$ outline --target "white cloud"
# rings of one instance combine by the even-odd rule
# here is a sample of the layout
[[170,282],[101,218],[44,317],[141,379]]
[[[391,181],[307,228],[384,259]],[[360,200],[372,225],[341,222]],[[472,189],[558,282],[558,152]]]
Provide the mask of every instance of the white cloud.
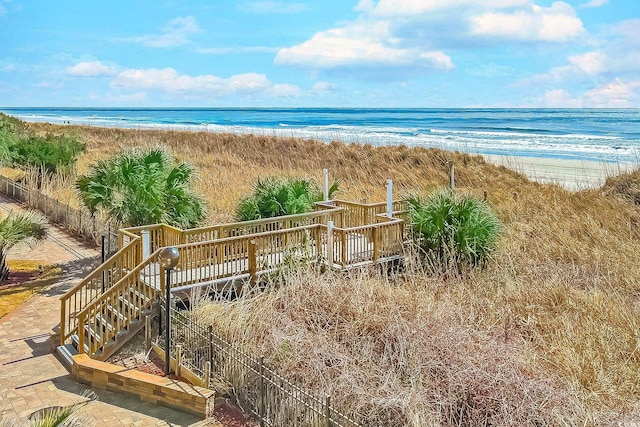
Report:
[[388,68],[415,67],[447,70],[454,68],[451,58],[442,51],[423,50],[419,48],[406,48],[396,47],[399,43],[390,33],[386,23],[381,22],[373,24],[353,23],[341,28],[336,28],[317,33],[308,41],[293,47],[281,49],[276,56],[274,62],[280,65],[290,65],[320,69],[345,68],[361,66]]
[[616,79],[587,91],[584,96],[584,100],[585,107],[592,108],[627,108],[640,106],[640,80],[634,81],[623,81],[620,79]]
[[481,4],[483,8],[490,9],[502,9],[526,6],[530,4],[530,0],[485,0],[481,2],[474,0],[450,0],[446,1],[438,0],[380,0],[375,6],[372,0],[361,0],[356,7],[356,10],[373,13],[375,15],[388,17],[393,16],[411,16],[444,10],[451,10],[471,7],[475,7]]
[[76,77],[102,77],[115,75],[117,71],[117,67],[114,65],[109,65],[97,60],[95,61],[80,62],[66,69],[67,74]]
[[525,86],[529,84],[558,83],[586,78],[591,79],[603,73],[610,71],[611,60],[605,52],[599,51],[592,51],[581,54],[569,56],[566,65],[553,67],[545,73],[535,75],[527,79],[522,80],[517,84]]
[[10,72],[15,70],[16,68],[15,64],[11,63],[8,64],[2,67],[0,67],[0,71],[5,72]]
[[580,8],[595,8],[603,6],[609,3],[609,0],[592,0],[588,2],[581,5],[580,4]]
[[278,50],[274,63],[320,70],[347,70],[353,75],[370,76],[375,75],[390,79],[403,78],[409,74],[423,73],[428,70],[450,70],[454,68],[454,62],[447,49],[451,48],[466,49],[470,47],[500,45],[512,43],[566,42],[586,32],[572,5],[559,0],[546,7],[536,5],[534,0],[360,0],[354,9],[360,13],[356,19],[316,33],[304,42]]
[[319,81],[314,84],[311,89],[313,92],[326,93],[334,93],[336,92],[338,87],[335,84],[323,81]]
[[114,40],[118,41],[140,43],[146,46],[153,47],[163,48],[181,46],[188,44],[189,42],[188,36],[200,32],[201,30],[193,16],[187,16],[185,17],[178,17],[171,20],[166,26],[162,28],[162,33],[158,34],[152,34],[135,37],[119,38]]
[[254,73],[239,74],[224,78],[209,74],[205,75],[192,76],[185,74],[179,74],[174,68],[165,68],[163,69],[127,69],[120,72],[111,83],[112,88],[125,90],[150,91],[159,91],[169,94],[186,96],[198,98],[211,97],[219,97],[237,94],[261,94],[278,97],[282,96],[289,97],[294,96],[300,91],[296,86],[285,84],[273,84],[264,74]]
[[281,49],[277,47],[259,46],[242,46],[240,47],[224,47],[202,48],[196,49],[196,53],[207,54],[217,54],[240,53],[271,53],[276,52]]
[[276,84],[271,88],[269,90],[269,95],[274,97],[291,98],[300,96],[302,92],[299,87],[289,84]]
[[551,108],[582,108],[583,104],[581,99],[571,97],[567,90],[563,89],[552,89],[554,90],[547,91],[542,99],[537,102],[541,106]]
[[553,89],[546,92],[543,98],[537,100],[537,106],[557,108],[636,108],[640,106],[640,80],[630,81],[624,81],[620,79],[615,79],[588,90],[578,96],[572,97],[566,89]]
[[35,86],[38,88],[51,89],[55,90],[64,88],[64,86],[61,82],[43,81],[44,82],[37,83]]
[[246,2],[242,3],[237,7],[240,11],[252,13],[297,13],[302,12],[308,9],[308,5],[304,3],[296,3],[272,1],[254,1],[252,2]]
[[490,62],[491,63],[481,64],[475,67],[466,69],[465,72],[467,75],[483,77],[504,77],[509,76],[514,73],[513,67],[500,65]]
[[634,77],[640,73],[640,18],[621,22],[615,25],[604,28],[602,32],[593,38],[592,44],[599,49],[568,56],[564,65],[552,67],[547,72],[538,74],[526,79],[521,80],[518,85],[572,82],[574,83],[584,81],[596,84],[609,81],[616,77]]
[[576,16],[575,11],[569,4],[562,2],[555,2],[548,8],[533,5],[529,8],[518,10],[514,12],[488,12],[471,17],[471,33],[476,35],[500,38],[509,40],[563,42],[575,38],[585,31],[581,20]]

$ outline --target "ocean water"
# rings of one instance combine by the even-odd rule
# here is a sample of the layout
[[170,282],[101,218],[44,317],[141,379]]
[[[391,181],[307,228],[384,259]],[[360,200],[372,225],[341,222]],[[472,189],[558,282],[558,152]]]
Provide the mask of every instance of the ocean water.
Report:
[[479,154],[484,154],[638,164],[640,157],[640,109],[369,109],[347,108],[179,108],[0,108],[0,111],[27,121],[78,124],[109,127],[186,130],[288,136],[318,139],[327,142],[334,140],[375,145],[400,145],[441,148]]

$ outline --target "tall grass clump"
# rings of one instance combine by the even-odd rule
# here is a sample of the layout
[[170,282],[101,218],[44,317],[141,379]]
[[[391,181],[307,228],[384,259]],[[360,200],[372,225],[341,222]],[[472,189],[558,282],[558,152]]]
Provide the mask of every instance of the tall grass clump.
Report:
[[[469,327],[462,309],[446,297],[448,290],[434,279],[426,286],[421,278],[408,273],[397,281],[390,281],[369,271],[319,275],[310,270],[298,270],[288,277],[285,286],[263,294],[229,303],[204,302],[195,305],[190,315],[200,323],[213,325],[225,338],[251,355],[264,355],[267,364],[317,396],[330,395],[333,406],[365,427],[484,426],[545,426],[568,425],[583,418],[581,407],[556,379],[545,377],[544,371],[529,368],[527,362],[532,350],[527,341],[506,341],[487,330]],[[216,378],[217,382],[229,385],[228,393],[232,394],[236,384],[245,380],[239,370],[234,376]],[[231,373],[226,364],[238,366],[236,361],[220,359],[220,372]],[[287,411],[286,407],[275,406],[274,411]],[[454,287],[464,287],[463,283],[453,282]]]
[[452,272],[459,273],[466,266],[474,267],[485,263],[488,256],[495,247],[499,238],[502,227],[501,223],[485,202],[473,196],[457,194],[451,191],[441,191],[426,197],[412,196],[407,198],[409,219],[414,234],[414,238],[428,264],[437,272]]
[[24,213],[16,212],[12,211],[0,218],[0,283],[8,279],[10,272],[7,262],[7,256],[9,251],[15,246],[23,242],[30,243],[36,243],[46,238],[47,232],[47,223],[45,217],[37,211],[28,211]]
[[[300,178],[271,178],[259,179],[250,195],[241,200],[236,210],[236,217],[239,221],[243,221],[280,216],[306,213],[312,211],[315,202],[322,200],[323,195],[318,185],[310,179]],[[338,184],[334,183],[329,192],[330,197],[337,190]]]

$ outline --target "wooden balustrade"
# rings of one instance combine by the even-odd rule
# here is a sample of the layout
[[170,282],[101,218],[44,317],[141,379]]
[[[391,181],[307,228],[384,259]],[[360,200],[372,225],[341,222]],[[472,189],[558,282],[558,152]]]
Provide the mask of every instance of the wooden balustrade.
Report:
[[[157,261],[158,252],[162,247],[175,246],[180,254],[178,265],[171,271],[172,287],[210,282],[226,278],[245,275],[254,283],[260,273],[271,270],[292,259],[330,260],[329,265],[340,268],[377,262],[399,256],[402,250],[403,221],[381,215],[386,209],[386,203],[361,204],[343,201],[336,201],[331,203],[317,203],[315,212],[310,213],[184,230],[162,224],[124,229],[119,231],[119,242],[122,249],[61,298],[61,345],[74,334],[78,334],[82,353],[86,343],[89,354],[97,352],[107,342],[115,338],[116,334],[138,318],[143,310],[150,308],[164,286],[164,276]],[[149,234],[149,251],[153,254],[143,261],[142,236],[146,230]],[[333,232],[329,233],[328,221],[334,222]]]
[[135,238],[131,240],[115,254],[107,260],[75,286],[64,294],[61,298],[61,308],[60,341],[61,345],[77,331],[77,320],[76,315],[103,293],[120,280],[129,271],[139,264],[142,250],[140,237],[134,236]]
[[78,351],[82,354],[86,351],[90,356],[97,352],[106,344],[114,340],[117,334],[128,327],[134,320],[140,320],[144,310],[150,309],[156,301],[156,297],[161,288],[160,281],[163,277],[162,273],[145,277],[145,272],[149,271],[151,266],[157,265],[158,250],[142,263],[133,269],[114,285],[85,307],[77,316]]

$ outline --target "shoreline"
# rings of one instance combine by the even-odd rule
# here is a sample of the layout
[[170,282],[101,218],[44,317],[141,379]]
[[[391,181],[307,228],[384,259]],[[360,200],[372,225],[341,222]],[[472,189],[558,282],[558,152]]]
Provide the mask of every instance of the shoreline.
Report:
[[601,162],[589,160],[580,160],[540,157],[526,157],[495,155],[481,155],[487,162],[513,170],[526,176],[533,181],[546,184],[556,184],[573,191],[598,188],[602,186],[608,177],[631,171],[639,167],[639,164],[616,162]]
[[[442,147],[432,147],[451,152],[458,152],[481,157],[486,161],[497,166],[503,166],[521,174],[533,181],[545,184],[555,184],[561,186],[570,191],[599,188],[605,183],[606,178],[636,169],[640,164],[629,162],[609,162],[605,161],[568,159],[555,157],[485,154],[472,150],[449,149]],[[65,127],[70,125],[74,126],[98,128],[169,132],[205,132],[215,134],[235,134],[240,136],[261,134],[279,138],[286,138],[290,137],[315,140],[324,144],[328,143],[320,138],[316,138],[292,135],[284,135],[285,131],[261,132],[250,133],[227,131],[212,128],[208,125],[203,129],[202,125],[176,125],[142,124],[136,125],[120,123],[112,126],[107,123],[88,123],[77,120],[73,120],[61,123],[56,120],[30,120],[20,117],[19,119],[29,123],[44,123],[55,126]],[[365,141],[354,141],[343,137],[341,141],[346,144],[370,144]],[[388,144],[388,146],[396,146],[405,145],[409,150],[420,146],[405,144]]]

